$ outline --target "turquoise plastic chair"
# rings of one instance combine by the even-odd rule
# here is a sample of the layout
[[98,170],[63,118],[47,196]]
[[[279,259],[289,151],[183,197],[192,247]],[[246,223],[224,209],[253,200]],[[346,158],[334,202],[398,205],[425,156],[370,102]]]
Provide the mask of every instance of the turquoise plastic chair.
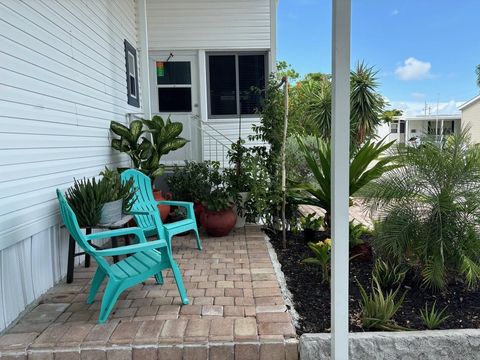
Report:
[[[159,201],[155,200],[153,195],[152,186],[150,178],[138,170],[133,169],[129,169],[121,172],[121,179],[124,183],[133,177],[136,192],[135,201],[130,212],[134,217],[137,225],[144,231],[145,236],[157,236],[157,238],[166,238],[171,252],[171,245],[172,237],[184,232],[191,231],[195,232],[197,248],[202,251],[202,245],[198,230],[194,212],[193,203],[189,202],[175,201],[169,201],[165,200]],[[187,212],[187,218],[173,223],[163,224],[159,215],[157,205],[164,205],[179,206],[185,208]]]
[[[60,211],[63,222],[73,238],[85,252],[94,258],[98,265],[97,270],[93,278],[87,302],[89,304],[93,303],[95,297],[104,279],[108,276],[108,280],[102,300],[99,318],[99,323],[104,323],[112,310],[120,294],[125,290],[153,276],[156,278],[157,284],[163,284],[162,270],[171,268],[183,305],[189,303],[178,266],[172,257],[171,253],[166,241],[162,238],[148,243],[142,230],[136,227],[102,232],[89,235],[83,234],[80,228],[75,215],[61,191],[57,188],[57,195],[60,205]],[[127,235],[136,235],[139,243],[131,245],[102,250],[95,249],[88,241]],[[131,254],[115,264],[109,264],[105,257]]]

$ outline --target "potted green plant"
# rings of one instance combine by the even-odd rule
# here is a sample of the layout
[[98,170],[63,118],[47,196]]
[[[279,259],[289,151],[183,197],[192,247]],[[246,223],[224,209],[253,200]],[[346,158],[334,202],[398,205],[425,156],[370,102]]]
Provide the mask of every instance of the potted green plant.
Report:
[[251,189],[252,179],[249,175],[248,169],[246,166],[247,159],[250,155],[249,150],[244,145],[244,141],[240,139],[235,143],[232,143],[231,148],[228,152],[228,159],[231,167],[225,170],[225,173],[229,189],[234,198],[235,205],[234,206],[234,211],[237,215],[237,220],[235,226],[237,228],[245,226],[246,219],[245,206]]
[[166,180],[167,184],[172,195],[175,200],[193,202],[195,214],[197,220],[197,224],[200,224],[200,217],[202,210],[202,201],[211,190],[211,184],[209,183],[210,173],[212,172],[218,171],[219,166],[218,162],[207,161],[201,162],[186,161],[184,166],[175,166],[171,175]]
[[90,179],[82,178],[84,179],[74,179],[74,183],[66,192],[66,198],[76,215],[80,228],[94,228],[100,221],[101,211],[103,204],[101,199],[104,183],[103,185],[94,178]]
[[236,213],[233,210],[234,203],[232,194],[227,186],[226,175],[220,171],[218,162],[213,162],[208,172],[208,180],[210,187],[209,191],[204,194],[202,201],[203,208],[201,216],[201,223],[209,236],[224,236],[228,235],[235,225],[237,217]]
[[[111,146],[116,150],[127,154],[131,159],[134,167],[151,178],[153,184],[157,176],[162,176],[166,168],[160,162],[162,156],[170,152],[181,148],[187,144],[189,141],[179,136],[183,130],[183,124],[179,122],[172,122],[169,117],[165,122],[161,116],[155,116],[149,120],[144,119],[132,121],[128,127],[118,122],[112,121],[110,125],[111,131],[120,137],[112,140]],[[159,209],[163,220],[165,221],[170,211],[170,206],[166,205],[159,205]],[[154,195],[156,200],[165,200],[165,198],[160,190],[154,189]]]
[[123,211],[128,211],[133,203],[134,190],[133,187],[133,182],[122,184],[117,172],[106,169],[102,174],[106,174],[99,180],[94,178],[90,179],[83,178],[79,180],[74,179],[74,184],[66,191],[66,197],[77,217],[80,227],[87,228],[92,228],[101,223],[108,223],[116,221],[120,219]]
[[224,188],[217,188],[210,192],[210,193],[203,203],[204,209],[201,215],[201,222],[208,235],[216,237],[224,236],[228,235],[235,225],[237,218],[237,216],[233,209],[234,202],[232,201],[231,194]]
[[133,178],[122,184],[119,174],[116,170],[111,170],[106,167],[100,174],[102,178],[100,182],[102,186],[101,202],[103,202],[103,205],[101,209],[100,224],[112,223],[121,219],[122,213],[127,212],[131,209],[134,199],[135,190],[134,189]]

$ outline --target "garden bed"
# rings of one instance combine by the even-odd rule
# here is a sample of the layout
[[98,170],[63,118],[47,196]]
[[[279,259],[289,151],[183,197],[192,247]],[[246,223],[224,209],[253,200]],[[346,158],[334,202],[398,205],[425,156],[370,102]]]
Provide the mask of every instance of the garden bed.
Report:
[[[330,331],[330,284],[322,284],[321,270],[318,266],[301,263],[303,259],[313,255],[303,239],[303,234],[288,234],[288,245],[286,250],[282,249],[281,234],[268,232],[272,244],[275,250],[285,276],[288,288],[292,294],[294,307],[300,316],[297,327],[297,334],[310,333],[321,333]],[[409,271],[397,297],[398,299],[405,290],[407,292],[404,302],[394,317],[395,323],[400,326],[414,330],[424,330],[425,327],[420,316],[420,310],[424,309],[426,302],[430,307],[436,300],[436,308],[441,309],[447,306],[446,313],[450,316],[438,329],[448,329],[480,328],[480,289],[468,290],[461,281],[450,285],[445,292],[434,294],[420,287],[419,280]],[[361,325],[360,314],[360,293],[356,280],[369,292],[374,258],[363,261],[357,258],[350,261],[350,332],[364,331]],[[317,241],[327,237],[322,233],[317,233]],[[366,244],[370,240],[365,238]]]

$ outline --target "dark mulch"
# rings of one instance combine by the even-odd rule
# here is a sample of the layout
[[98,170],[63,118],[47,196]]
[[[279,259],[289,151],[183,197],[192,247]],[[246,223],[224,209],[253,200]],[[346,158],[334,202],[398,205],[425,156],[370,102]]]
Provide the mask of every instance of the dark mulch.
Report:
[[[303,238],[303,234],[289,234],[287,250],[282,249],[281,235],[267,231],[285,275],[288,287],[293,296],[294,307],[301,317],[297,329],[297,334],[309,333],[330,332],[330,285],[321,283],[321,272],[318,266],[301,263],[301,260],[312,255]],[[450,285],[445,292],[433,294],[427,290],[421,288],[418,280],[413,273],[409,272],[398,296],[407,291],[405,301],[394,318],[397,325],[413,329],[425,329],[419,314],[427,302],[430,307],[436,300],[436,307],[442,309],[447,305],[447,312],[450,316],[439,329],[480,328],[480,289],[468,290],[460,281]],[[349,288],[350,300],[350,331],[356,332],[365,331],[361,326],[360,315],[360,294],[356,281],[360,282],[366,290],[370,291],[371,273],[374,261],[372,255],[365,258],[358,257],[350,261],[350,284]],[[323,240],[326,236],[322,233],[316,233],[316,240]],[[366,243],[369,244],[369,239],[365,238]]]

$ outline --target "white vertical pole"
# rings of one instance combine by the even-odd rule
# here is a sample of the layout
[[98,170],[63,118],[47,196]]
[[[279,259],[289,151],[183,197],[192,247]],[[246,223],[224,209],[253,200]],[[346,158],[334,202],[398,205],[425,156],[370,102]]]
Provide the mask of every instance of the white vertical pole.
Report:
[[350,35],[351,13],[351,0],[332,0],[333,9],[332,30],[332,85],[332,161],[333,167],[331,184],[332,202],[332,265],[331,288],[332,339],[331,344],[332,360],[348,360],[349,306],[348,293],[349,277],[349,163],[350,127]]
[[150,70],[148,42],[148,36],[147,13],[146,0],[137,0],[137,11],[139,43],[139,55],[141,74],[142,103],[142,107],[145,118],[149,119],[152,118],[150,80]]

